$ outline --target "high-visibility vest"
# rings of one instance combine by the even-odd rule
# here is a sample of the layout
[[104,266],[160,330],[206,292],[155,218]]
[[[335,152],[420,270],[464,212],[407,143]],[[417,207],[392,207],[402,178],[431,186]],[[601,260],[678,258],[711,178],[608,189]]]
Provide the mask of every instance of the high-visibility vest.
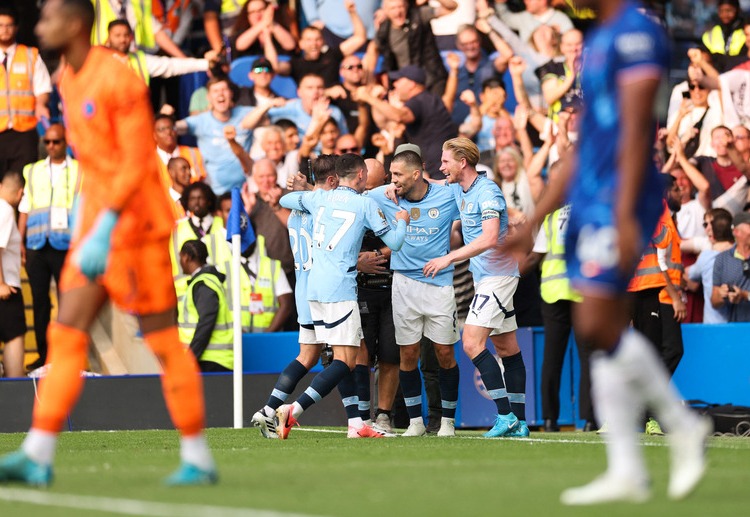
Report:
[[234,16],[238,15],[242,7],[245,2],[242,0],[222,0],[221,7],[221,16],[224,17]]
[[[201,239],[195,233],[189,221],[188,217],[177,222],[177,224],[170,238],[170,254],[173,276],[178,303],[181,303],[186,292],[189,276],[183,273],[179,264],[179,253],[182,246],[187,240]],[[223,221],[219,218],[215,216],[209,231],[210,234],[224,235]]]
[[[72,230],[72,211],[75,197],[80,191],[79,162],[67,156],[65,163],[65,170],[61,188],[52,188],[49,159],[41,160],[24,167],[23,174],[26,184],[25,192],[29,203],[29,209],[26,236],[26,245],[28,249],[35,250],[41,249],[48,242],[54,248],[58,250],[65,250],[69,248]],[[64,209],[67,211],[67,224],[65,229],[51,229],[50,218],[52,207]]]
[[727,41],[724,40],[724,35],[720,25],[716,25],[711,29],[706,31],[702,37],[702,42],[710,53],[733,56],[739,55],[746,41],[746,37],[742,28],[734,30]]
[[669,243],[673,241],[676,230],[672,222],[670,212],[665,206],[656,228],[655,233],[650,240],[636,269],[634,276],[630,282],[627,290],[631,292],[642,291],[648,289],[666,286],[666,281],[659,265],[656,248],[663,249],[669,246]]
[[[203,160],[202,155],[197,147],[192,147],[184,145],[178,145],[177,149],[180,157],[184,158],[189,162],[191,169],[191,175],[190,182],[195,183],[199,181],[203,181],[207,176]],[[157,152],[157,159],[162,176],[167,189],[171,186],[171,179],[168,172],[167,165],[162,161]]]
[[198,360],[210,361],[221,365],[228,369],[232,370],[234,366],[233,337],[233,325],[232,314],[227,305],[225,288],[216,276],[211,273],[200,273],[189,280],[186,295],[182,303],[178,305],[178,329],[180,341],[188,347],[193,338],[199,319],[199,315],[195,305],[193,294],[196,285],[202,283],[216,293],[218,300],[218,310],[216,322],[207,347]]
[[[667,273],[671,283],[678,287],[681,285],[684,269],[680,247],[681,243],[681,238],[672,218],[670,213],[670,217],[665,217],[665,224],[669,225],[671,238],[666,247],[666,261],[668,269]],[[660,303],[671,304],[673,301],[665,288],[660,291],[659,296]]]
[[[124,2],[130,2],[133,7],[136,22],[136,26],[132,27],[134,34],[136,46],[146,48],[154,48],[156,44],[152,20],[152,0],[121,0]],[[91,0],[95,8],[95,20],[92,29],[92,44],[97,45],[105,45],[108,38],[108,26],[110,22],[121,18],[120,14],[114,11],[109,0]]]
[[12,129],[18,131],[28,131],[36,128],[37,120],[35,113],[36,101],[33,89],[33,79],[34,67],[39,53],[36,48],[18,44],[11,62],[4,67],[0,66],[0,131],[4,131],[12,125]]
[[570,286],[565,260],[565,248],[564,243],[567,230],[570,211],[570,204],[565,206],[546,216],[541,226],[547,239],[548,249],[541,266],[541,285],[540,290],[542,299],[547,303],[554,303],[561,300],[568,300],[578,302],[582,301],[582,296]]
[[128,64],[130,68],[134,70],[139,77],[145,82],[147,86],[150,84],[150,75],[148,70],[144,51],[138,50],[127,53]]
[[[275,290],[275,286],[279,274],[282,274],[280,262],[267,256],[264,236],[258,235],[256,244],[259,256],[259,266],[255,280],[251,280],[244,267],[241,269],[240,284],[241,318],[243,332],[262,332],[269,327],[278,309],[278,302]],[[210,234],[202,239],[209,251],[209,263],[213,265],[227,277],[228,305],[232,308],[232,293],[231,248],[229,244],[222,236]],[[262,313],[252,314],[251,309],[251,297],[255,294],[261,297],[263,306]]]

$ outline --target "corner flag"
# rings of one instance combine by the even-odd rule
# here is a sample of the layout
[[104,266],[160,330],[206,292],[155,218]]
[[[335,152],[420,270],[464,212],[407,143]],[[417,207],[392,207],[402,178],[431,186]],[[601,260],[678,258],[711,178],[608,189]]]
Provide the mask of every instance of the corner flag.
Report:
[[227,224],[227,241],[231,242],[233,235],[239,235],[241,239],[241,252],[245,252],[248,247],[256,241],[256,236],[248,215],[244,209],[244,205],[240,193],[240,188],[236,187],[232,189],[232,202]]

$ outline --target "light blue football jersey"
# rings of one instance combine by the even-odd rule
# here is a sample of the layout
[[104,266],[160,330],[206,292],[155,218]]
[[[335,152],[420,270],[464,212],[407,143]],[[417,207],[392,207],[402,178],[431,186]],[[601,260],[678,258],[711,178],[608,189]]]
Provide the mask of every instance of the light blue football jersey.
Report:
[[357,300],[356,269],[358,255],[366,229],[371,229],[376,236],[382,237],[391,229],[383,212],[373,200],[358,193],[352,188],[342,186],[330,191],[321,190],[310,192],[294,192],[282,197],[281,204],[286,208],[307,211],[313,217],[312,250],[313,266],[309,274],[307,286],[307,300],[328,303]]
[[313,323],[307,298],[307,287],[309,274],[312,267],[312,242],[313,222],[311,214],[298,210],[292,210],[287,222],[291,248],[293,255],[296,281],[294,292],[299,324],[310,325]]
[[502,276],[520,276],[517,262],[512,256],[501,251],[498,246],[504,241],[508,231],[508,218],[505,199],[499,187],[484,174],[480,174],[465,193],[459,183],[450,184],[460,213],[464,243],[469,244],[479,237],[482,233],[482,221],[497,217],[500,221],[500,229],[497,245],[470,259],[470,268],[475,284],[487,277]]
[[458,211],[452,190],[445,185],[428,184],[428,189],[423,199],[413,202],[401,197],[398,206],[385,197],[385,186],[370,190],[369,195],[385,213],[390,224],[396,224],[395,214],[402,209],[408,211],[411,219],[407,229],[406,239],[401,250],[392,253],[390,263],[391,269],[415,280],[440,286],[453,285],[453,264],[441,271],[433,278],[424,276],[423,267],[430,260],[447,255],[450,250],[450,237],[453,221],[458,219]]

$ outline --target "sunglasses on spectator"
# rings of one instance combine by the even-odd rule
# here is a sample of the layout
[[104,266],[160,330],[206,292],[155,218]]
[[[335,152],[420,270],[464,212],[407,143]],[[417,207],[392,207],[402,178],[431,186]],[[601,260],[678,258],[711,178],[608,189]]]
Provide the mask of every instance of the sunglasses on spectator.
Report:
[[272,71],[270,68],[266,67],[257,67],[252,69],[252,72],[257,73],[271,73]]
[[43,139],[44,144],[47,145],[58,145],[64,141],[61,139]]
[[346,70],[352,70],[354,69],[359,70],[363,69],[363,65],[361,64],[355,64],[351,65],[342,65],[342,68]]
[[689,90],[700,89],[698,90],[703,90],[706,88],[704,88],[700,85],[696,83],[692,83],[688,86]]
[[343,154],[351,153],[352,154],[359,154],[361,149],[354,147],[351,148],[347,148],[339,149],[339,152]]

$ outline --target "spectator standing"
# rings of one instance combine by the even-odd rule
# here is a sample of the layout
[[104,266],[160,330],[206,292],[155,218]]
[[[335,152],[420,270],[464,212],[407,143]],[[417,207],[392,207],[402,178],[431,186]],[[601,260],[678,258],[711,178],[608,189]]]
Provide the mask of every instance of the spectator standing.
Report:
[[181,157],[170,158],[167,165],[167,169],[170,180],[170,184],[169,191],[170,197],[174,203],[174,210],[175,220],[179,220],[187,216],[181,202],[181,198],[184,191],[190,184],[191,172],[189,161]]
[[380,25],[374,39],[370,42],[365,59],[365,69],[372,75],[379,55],[383,57],[383,72],[394,72],[410,65],[415,65],[428,72],[423,83],[430,92],[437,96],[442,96],[446,88],[447,74],[430,26],[432,18],[453,11],[457,5],[454,0],[439,0],[440,6],[437,10],[427,5],[409,7],[408,0],[383,0],[383,11],[385,18]]
[[134,38],[131,50],[137,49],[152,53],[156,53],[160,49],[171,56],[185,58],[185,54],[171,39],[166,29],[155,17],[152,10],[152,0],[139,1],[129,0],[100,0],[92,2],[95,8],[95,22],[91,37],[92,45],[107,45],[109,24],[113,21],[119,19],[125,19],[134,32]]
[[80,189],[79,162],[66,154],[67,142],[63,125],[53,124],[46,130],[43,141],[49,156],[45,159],[26,165],[23,172],[26,188],[19,207],[19,229],[22,236],[25,264],[33,299],[34,330],[39,358],[28,367],[33,370],[44,365],[47,357],[47,328],[49,324],[51,311],[50,288],[51,279],[54,278],[58,287],[60,282],[60,275],[70,243],[72,231],[72,212],[75,197]]
[[106,46],[126,56],[131,69],[149,85],[152,77],[160,77],[167,78],[197,72],[206,72],[211,65],[211,60],[215,60],[217,55],[215,51],[207,51],[205,60],[185,57],[172,57],[149,54],[139,49],[132,50],[134,35],[131,27],[127,20],[117,19],[108,24],[108,35]]
[[26,333],[25,309],[21,288],[20,270],[21,266],[22,239],[15,221],[15,211],[23,195],[24,181],[22,174],[15,171],[7,171],[0,178],[0,343],[4,343],[3,358],[3,371],[5,377],[21,377],[25,374],[23,369],[24,353],[24,337]]
[[720,108],[712,107],[709,103],[709,90],[704,87],[697,81],[690,81],[688,85],[689,98],[684,98],[677,113],[667,119],[667,125],[669,131],[668,142],[673,135],[678,137],[685,143],[687,159],[696,156],[715,156],[715,152],[712,148],[712,140],[711,135],[714,128],[723,124],[723,116]]
[[289,62],[279,62],[278,67],[279,73],[283,75],[290,75],[298,84],[305,75],[314,74],[321,76],[324,80],[324,88],[330,88],[336,85],[340,84],[339,67],[343,59],[358,50],[366,41],[366,30],[356,11],[356,7],[353,0],[345,0],[345,7],[354,31],[352,36],[335,46],[326,46],[322,30],[316,26],[309,26],[302,30],[299,43],[300,53],[292,57]]
[[[442,143],[456,135],[457,131],[450,114],[443,100],[427,89],[427,75],[420,66],[409,65],[388,74],[393,86],[396,98],[393,103],[379,98],[374,89],[362,87],[358,91],[358,98],[368,104],[388,120],[405,124],[409,142],[418,145],[422,151],[422,157],[425,163],[427,174],[432,178],[438,179],[445,176],[439,171]],[[385,0],[389,2],[401,0]]]
[[746,36],[743,30],[743,23],[738,0],[717,0],[717,14],[719,23],[708,29],[702,36],[701,41],[706,51],[710,53],[715,67],[720,73],[729,70],[738,64],[747,60]]
[[728,312],[728,322],[750,322],[750,212],[740,212],[733,218],[733,233],[735,240],[735,245],[728,250],[722,252],[716,257],[713,272],[713,288],[711,298],[712,307]]
[[47,104],[52,90],[49,73],[40,56],[37,48],[16,43],[18,20],[16,12],[11,8],[0,8],[0,77],[0,175],[9,170],[21,171],[24,166],[37,160],[38,154],[38,136],[36,128],[39,121],[48,121],[50,114]]
[[723,306],[718,309],[713,307],[711,301],[713,282],[713,272],[715,260],[718,254],[733,247],[734,239],[732,232],[732,215],[724,209],[713,209],[705,214],[706,231],[712,247],[701,252],[693,265],[686,268],[686,276],[688,283],[688,289],[695,291],[701,287],[704,299],[702,323],[709,324],[726,323],[728,319],[727,307]]
[[241,161],[231,152],[230,144],[224,135],[225,126],[232,126],[236,127],[236,140],[247,153],[252,143],[252,131],[258,121],[248,115],[253,114],[253,109],[248,107],[233,107],[233,93],[227,78],[214,77],[207,82],[207,91],[210,110],[176,122],[176,130],[178,134],[191,134],[197,138],[199,148],[203,156],[207,173],[207,180],[214,192],[219,195],[243,184],[245,177]]
[[266,54],[265,45],[273,45],[275,52],[291,53],[297,46],[296,40],[289,30],[276,20],[277,4],[264,0],[248,0],[243,3],[237,16],[236,21],[232,29],[230,38],[233,51],[233,58],[245,56],[258,56]]
[[[156,144],[156,152],[162,174],[167,181],[170,177],[167,168],[169,162],[172,158],[179,157],[184,159],[188,162],[190,175],[190,182],[202,181],[206,179],[206,173],[202,155],[198,148],[184,145],[178,145],[177,140],[177,134],[174,120],[171,116],[163,114],[159,114],[155,116],[154,129],[154,137]],[[170,185],[169,180],[166,185]]]
[[524,0],[526,9],[520,12],[516,13],[511,12],[507,5],[507,0],[495,0],[495,8],[500,19],[512,29],[518,32],[519,36],[522,41],[529,41],[533,32],[541,25],[554,27],[561,35],[574,28],[573,24],[569,18],[562,12],[557,10],[550,6],[550,0]]

